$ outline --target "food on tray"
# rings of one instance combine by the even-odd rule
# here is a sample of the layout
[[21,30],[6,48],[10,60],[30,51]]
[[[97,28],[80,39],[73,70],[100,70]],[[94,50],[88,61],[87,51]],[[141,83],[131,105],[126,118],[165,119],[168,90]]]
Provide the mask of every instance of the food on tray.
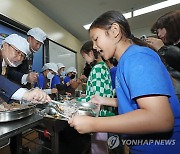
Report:
[[23,105],[16,102],[14,102],[10,104],[6,103],[7,102],[2,102],[0,105],[0,111],[8,111],[12,110],[23,109],[28,108],[28,105]]
[[65,117],[69,117],[69,118],[73,116],[73,114],[77,112],[78,108],[76,104],[71,103],[68,101],[66,101],[62,103],[56,101],[52,101],[52,103],[47,106],[45,110],[45,111],[47,115],[47,117],[50,116],[54,118],[60,119]]
[[56,109],[61,113],[68,117],[72,117],[72,116],[77,110],[78,109],[74,106],[68,105],[63,105],[57,104]]

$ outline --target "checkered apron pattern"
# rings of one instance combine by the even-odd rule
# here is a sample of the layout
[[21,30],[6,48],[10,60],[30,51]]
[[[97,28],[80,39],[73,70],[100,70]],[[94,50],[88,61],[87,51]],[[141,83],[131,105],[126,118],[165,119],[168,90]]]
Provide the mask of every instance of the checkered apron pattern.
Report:
[[113,97],[113,93],[111,79],[108,66],[104,63],[106,62],[99,62],[99,63],[95,65],[92,69],[88,78],[86,90],[86,97],[84,98],[82,98],[78,101],[89,101],[91,96],[93,95],[97,95],[105,97]]

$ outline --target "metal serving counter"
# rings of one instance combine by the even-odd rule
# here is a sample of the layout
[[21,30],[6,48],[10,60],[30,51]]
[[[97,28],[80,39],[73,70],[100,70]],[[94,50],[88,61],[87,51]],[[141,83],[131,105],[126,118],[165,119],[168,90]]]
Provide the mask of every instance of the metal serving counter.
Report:
[[[1,142],[8,139],[13,137],[13,147],[15,147],[16,148],[12,151],[17,154],[21,154],[22,152],[22,132],[23,132],[29,129],[33,129],[37,131],[40,128],[42,132],[47,129],[50,133],[51,141],[50,139],[51,149],[51,154],[67,153],[68,150],[72,150],[69,152],[73,152],[78,151],[78,152],[75,153],[80,153],[79,151],[81,151],[87,147],[90,142],[90,135],[88,134],[79,134],[75,129],[70,127],[67,121],[67,119],[63,119],[61,116],[59,119],[47,117],[41,112],[37,113],[39,114],[35,113],[27,117],[17,120],[5,122],[1,122],[0,125],[0,142]],[[69,112],[69,108],[67,108],[68,110]]]
[[61,153],[59,152],[61,147],[60,147],[61,145],[59,141],[59,136],[60,138],[59,133],[61,132],[67,127],[69,126],[68,122],[64,120],[49,118],[44,117],[41,123],[41,127],[42,126],[50,132],[51,136],[51,150],[52,148],[51,153],[53,154],[57,154]]
[[49,118],[44,117],[42,121],[41,126],[42,126],[50,132],[51,136],[50,145],[51,143],[51,153],[53,154],[57,154],[74,153],[81,153],[89,147],[90,143],[90,134],[79,134],[74,128],[70,127],[67,121],[68,120],[65,120]]
[[8,122],[4,122],[0,123],[0,141],[6,140],[7,139],[11,137],[14,137],[15,141],[16,141],[14,146],[18,148],[14,149],[16,150],[16,153],[21,154],[22,150],[21,152],[22,140],[22,132],[29,129],[34,127],[35,126],[39,124],[39,123],[43,118],[43,117],[37,114],[34,114],[30,116],[25,118]]

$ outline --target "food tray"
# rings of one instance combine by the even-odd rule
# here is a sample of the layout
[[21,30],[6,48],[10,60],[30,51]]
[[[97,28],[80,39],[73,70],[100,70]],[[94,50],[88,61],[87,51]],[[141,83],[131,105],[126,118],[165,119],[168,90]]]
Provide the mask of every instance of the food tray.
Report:
[[[1,98],[0,101],[1,108],[0,113],[0,122],[6,122],[20,119],[24,118],[33,114],[35,110],[35,106],[31,104],[31,105],[24,104],[20,104],[18,101],[14,102],[11,104],[4,102]],[[17,104],[14,107],[13,103]],[[3,107],[5,108],[2,108]]]
[[71,103],[68,101],[67,101],[63,103],[55,101],[51,102],[53,103],[49,103],[45,109],[40,112],[45,116],[43,117],[48,117],[58,119],[65,119],[63,118],[67,119],[71,118],[77,111],[78,109],[77,105],[73,103]]
[[35,110],[35,107],[33,106],[29,106],[29,107],[22,109],[13,110],[5,111],[0,111],[0,122],[6,122],[20,119],[24,118],[33,114]]

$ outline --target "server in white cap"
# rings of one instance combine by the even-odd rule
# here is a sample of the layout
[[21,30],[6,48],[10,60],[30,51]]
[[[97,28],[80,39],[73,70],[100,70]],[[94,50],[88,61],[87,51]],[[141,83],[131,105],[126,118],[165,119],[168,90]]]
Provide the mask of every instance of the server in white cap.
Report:
[[30,71],[32,67],[33,57],[33,53],[37,52],[42,45],[46,39],[46,33],[41,29],[38,27],[37,27],[30,29],[27,33],[27,40],[29,43],[30,54],[28,55],[28,59],[24,60],[23,63],[16,68],[10,68],[7,74],[7,76],[10,80],[15,81],[20,84],[26,85],[28,83],[34,83],[38,80],[37,79],[38,74],[34,72]]
[[59,93],[59,94],[63,95],[65,94],[70,96],[71,94],[67,92],[66,91],[67,87],[70,86],[70,82],[64,83],[65,71],[65,65],[61,63],[57,63],[58,70],[58,74],[55,74],[53,78],[52,77],[51,88],[57,88]]
[[[64,79],[61,74],[64,74],[60,72],[64,72],[65,67],[62,63],[58,63],[56,64],[58,69],[57,72],[59,72],[55,75],[54,76],[51,83],[51,88],[55,88],[57,84],[58,85],[62,84],[65,82],[63,81]],[[65,73],[64,76],[65,78]]]
[[37,84],[36,82],[35,86],[40,88],[44,90],[47,94],[54,94],[58,93],[58,92],[57,88],[51,88],[51,82],[55,74],[57,74],[58,68],[56,64],[54,63],[48,63],[44,64],[44,65],[42,69],[42,73],[40,73],[40,75],[38,77]]
[[30,29],[27,33],[27,41],[29,42],[30,46],[30,48],[31,52],[35,52],[38,51],[42,44],[44,44],[44,42],[46,39],[46,34],[43,30],[38,27],[37,27]]
[[42,90],[38,89],[33,90],[29,91],[26,89],[21,87],[10,81],[6,78],[6,66],[16,67],[21,64],[22,61],[25,60],[26,57],[29,52],[29,44],[26,39],[16,34],[12,34],[5,38],[5,39],[2,44],[0,51],[0,73],[1,71],[0,79],[0,96],[4,101],[8,102],[12,99],[19,100],[25,99],[23,100],[29,100],[37,102],[38,101],[42,101],[46,102],[51,101],[51,100],[48,95],[45,94]]
[[65,65],[61,63],[57,63],[58,71],[58,75],[63,78],[65,78],[65,73],[66,75],[65,69]]
[[75,93],[75,89],[79,88],[78,87],[86,77],[85,75],[81,75],[78,79],[75,79],[76,75],[77,75],[77,71],[75,67],[69,67],[66,71],[66,77],[64,78],[64,82],[65,84],[69,82],[70,84],[71,85],[67,86],[66,91],[69,92],[74,95]]

